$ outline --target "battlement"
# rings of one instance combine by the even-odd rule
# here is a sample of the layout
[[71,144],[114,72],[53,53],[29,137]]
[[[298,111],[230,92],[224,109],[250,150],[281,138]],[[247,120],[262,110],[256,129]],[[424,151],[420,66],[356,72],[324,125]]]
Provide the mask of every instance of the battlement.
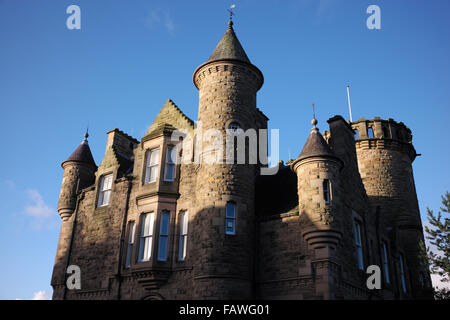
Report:
[[401,122],[397,122],[390,118],[386,120],[380,118],[380,117],[376,117],[371,120],[366,120],[365,118],[361,118],[354,122],[350,122],[351,126],[355,131],[355,140],[372,139],[390,139],[408,143],[412,143],[412,136],[411,131],[405,124]]
[[361,118],[354,122],[349,123],[355,132],[355,144],[357,149],[386,149],[399,151],[407,154],[413,162],[417,154],[412,143],[412,136],[411,131],[404,123],[396,121],[390,118],[386,120],[379,118],[381,117],[376,117],[371,120],[366,120],[365,118]]

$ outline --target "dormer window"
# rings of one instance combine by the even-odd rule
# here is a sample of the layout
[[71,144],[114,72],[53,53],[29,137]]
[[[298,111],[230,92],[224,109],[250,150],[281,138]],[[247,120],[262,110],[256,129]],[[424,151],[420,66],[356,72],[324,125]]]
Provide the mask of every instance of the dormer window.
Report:
[[158,174],[159,163],[160,155],[160,150],[161,149],[158,148],[150,150],[147,152],[146,163],[145,175],[144,184],[146,184],[151,183],[156,181]]
[[164,180],[167,181],[172,182],[174,179],[175,169],[176,149],[174,146],[169,146],[167,150],[166,159]]
[[98,207],[100,207],[108,205],[110,201],[110,197],[111,193],[112,185],[113,174],[107,174],[109,175],[105,175],[100,178],[99,186],[99,190]]

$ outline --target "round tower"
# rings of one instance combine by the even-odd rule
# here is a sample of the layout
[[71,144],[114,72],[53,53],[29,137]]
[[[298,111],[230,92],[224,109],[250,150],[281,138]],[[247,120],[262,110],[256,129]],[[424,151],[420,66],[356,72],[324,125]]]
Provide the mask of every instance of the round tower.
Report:
[[336,250],[342,238],[343,220],[343,197],[340,178],[340,171],[343,166],[342,160],[335,155],[326,142],[316,126],[318,121],[314,117],[312,121],[313,127],[299,157],[290,164],[291,168],[297,175],[297,180],[300,222],[302,231],[301,235],[311,250],[313,261],[329,262],[314,270],[316,296],[326,299],[332,299],[336,291],[334,287],[338,275],[332,265],[337,262]]
[[62,220],[60,234],[55,261],[51,283],[54,289],[53,299],[63,299],[65,290],[65,280],[67,263],[69,258],[69,251],[73,228],[73,213],[76,208],[77,195],[78,191],[94,183],[95,179],[94,173],[97,167],[93,158],[87,141],[88,133],[86,132],[83,140],[76,150],[61,165],[64,170],[63,178],[60,195],[58,203],[58,211]]
[[83,140],[76,150],[70,155],[68,159],[61,164],[62,168],[64,169],[64,173],[58,205],[58,211],[63,221],[69,219],[75,208],[77,191],[82,189],[87,186],[91,185],[95,179],[94,173],[97,167],[91,153],[88,143],[88,132],[86,132]]
[[316,126],[317,121],[314,117],[312,121],[313,127],[299,157],[290,164],[291,168],[297,175],[298,180],[299,212],[301,220],[304,225],[302,235],[310,247],[315,249],[326,248],[334,250],[339,243],[342,235],[342,216],[341,218],[343,196],[342,195],[340,177],[340,171],[344,165],[342,160],[335,155],[328,145]]
[[[192,251],[197,255],[194,270],[195,277],[194,298],[232,299],[237,296],[248,299],[253,298],[254,240],[254,206],[255,178],[257,171],[257,164],[237,164],[226,159],[226,140],[227,132],[236,132],[240,129],[244,132],[250,129],[258,130],[262,127],[261,114],[256,105],[256,96],[263,83],[263,76],[260,70],[251,63],[240,43],[233,29],[233,22],[229,21],[227,30],[207,62],[198,67],[194,73],[193,80],[199,91],[199,108],[197,129],[201,128],[202,138],[196,132],[196,138],[201,147],[196,149],[196,157],[200,162],[197,173],[195,212],[192,235]],[[221,138],[207,136],[210,128],[221,134]],[[210,150],[215,143],[216,149]]]
[[[397,122],[392,119],[384,120],[377,117],[372,120],[359,119],[351,124],[356,133],[355,137],[359,171],[371,206],[379,212],[381,229],[384,234],[390,231],[391,243],[398,260],[400,254],[405,255],[409,278],[409,291],[416,292],[420,298],[420,292],[426,292],[421,280],[429,276],[429,272],[420,259],[419,243],[424,240],[423,232],[413,174],[412,163],[417,155],[412,142],[411,130],[401,122]],[[394,237],[400,241],[398,249]],[[397,234],[392,233],[397,229]]]

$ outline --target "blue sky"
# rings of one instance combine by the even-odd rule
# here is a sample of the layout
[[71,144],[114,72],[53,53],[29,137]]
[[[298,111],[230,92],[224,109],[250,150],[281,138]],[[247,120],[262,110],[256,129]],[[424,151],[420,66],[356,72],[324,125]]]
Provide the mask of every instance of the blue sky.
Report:
[[[51,1],[0,0],[0,124],[4,134],[0,164],[0,210],[2,217],[0,228],[0,299],[44,297],[51,292],[50,280],[61,222],[56,209],[63,172],[59,164],[79,145],[87,124],[91,135],[89,141],[95,160],[99,164],[104,153],[107,131],[117,127],[140,140],[166,100],[170,97],[190,118],[197,119],[198,93],[192,82],[193,70],[208,58],[226,29],[228,7],[235,2],[235,30],[250,59],[265,75],[265,83],[258,96],[258,105],[270,119],[269,127],[280,129],[280,153],[282,160],[299,154],[309,132],[312,100],[316,103],[320,129],[325,131],[327,119],[338,113],[348,119],[346,85],[350,84],[354,119],[378,116],[404,122],[412,131],[416,151],[422,154],[414,163],[415,179],[423,220],[428,206],[437,210],[440,205],[440,195],[450,188],[449,152],[447,137],[450,112],[450,1],[313,0],[159,1],[93,0]],[[81,7],[81,30],[68,30],[66,9],[71,3]],[[366,9],[371,3],[381,7],[381,30],[368,30]]]

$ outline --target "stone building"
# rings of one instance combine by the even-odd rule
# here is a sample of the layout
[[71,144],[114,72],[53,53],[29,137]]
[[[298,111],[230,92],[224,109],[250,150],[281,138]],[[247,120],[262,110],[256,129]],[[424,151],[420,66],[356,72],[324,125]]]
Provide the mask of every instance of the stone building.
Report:
[[[86,137],[70,157],[62,163],[64,173],[58,208],[62,221],[60,236],[51,283],[54,289],[53,299],[422,299],[432,297],[430,274],[420,259],[419,245],[423,234],[411,164],[417,155],[412,143],[411,131],[402,123],[378,118],[348,122],[338,115],[328,119],[329,130],[321,134],[314,117],[310,134],[304,133],[306,142],[298,158],[281,165],[275,175],[261,175],[260,170],[264,165],[261,161],[241,163],[221,161],[211,164],[205,163],[205,157],[214,153],[215,159],[224,160],[229,148],[215,153],[208,148],[208,139],[195,139],[195,124],[169,99],[140,141],[117,129],[108,132],[105,155],[99,166],[94,162]],[[192,80],[199,91],[199,122],[204,130],[215,129],[224,133],[267,129],[268,118],[257,108],[256,95],[263,84],[263,74],[249,59],[236,36],[231,20],[225,34],[208,60],[195,70]],[[370,290],[367,286],[367,267],[378,265],[381,272],[381,290]],[[73,264],[80,268],[81,289],[67,289],[66,282],[69,276],[66,269]],[[172,138],[175,131],[185,132],[183,139],[193,135],[191,150],[179,147],[187,140]],[[185,163],[175,160],[182,157],[200,160]]]

